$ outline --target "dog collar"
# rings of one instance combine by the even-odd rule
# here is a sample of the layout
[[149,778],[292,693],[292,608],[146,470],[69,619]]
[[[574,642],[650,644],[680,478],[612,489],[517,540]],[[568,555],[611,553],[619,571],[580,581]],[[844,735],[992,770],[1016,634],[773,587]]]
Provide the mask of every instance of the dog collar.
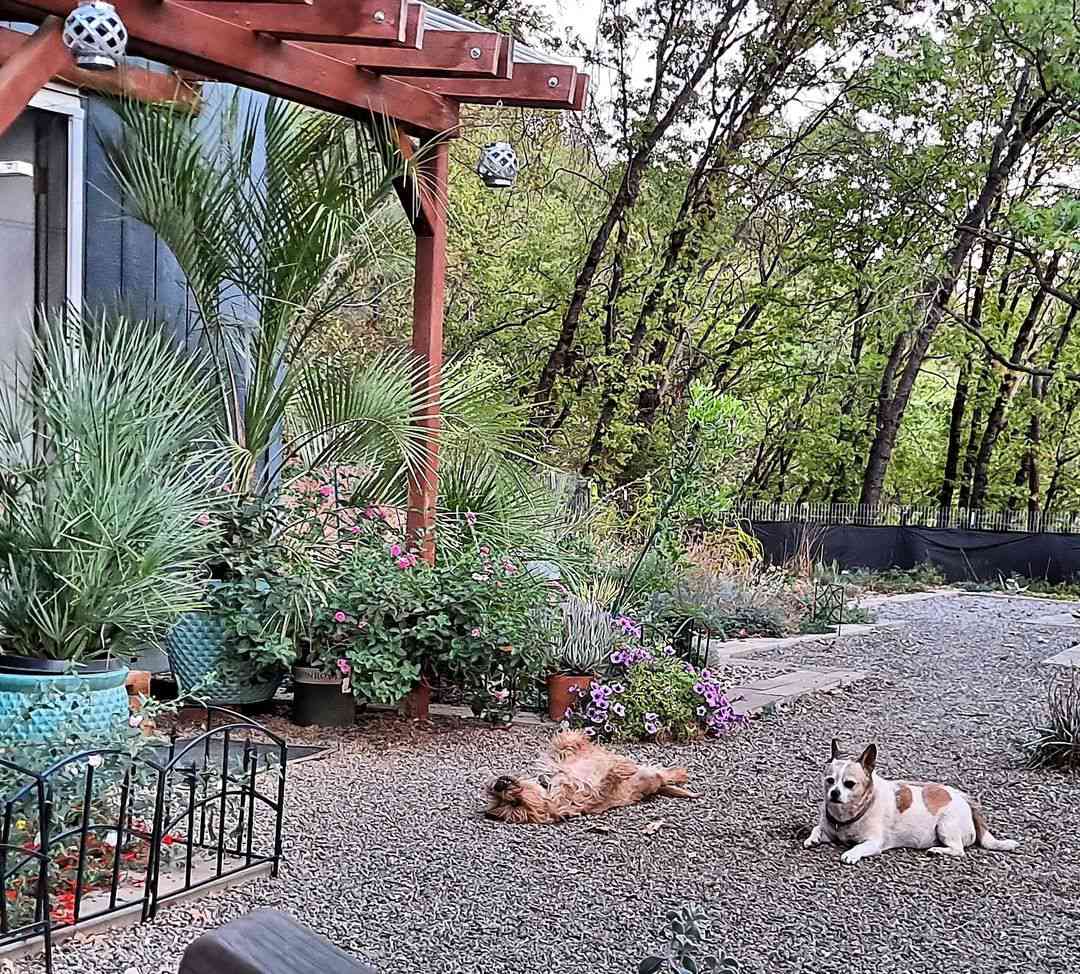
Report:
[[838,829],[853,825],[863,818],[874,803],[874,796],[872,792],[870,799],[861,810],[853,818],[845,820],[837,820],[831,813],[827,805],[825,809],[825,815],[828,822],[831,826]]

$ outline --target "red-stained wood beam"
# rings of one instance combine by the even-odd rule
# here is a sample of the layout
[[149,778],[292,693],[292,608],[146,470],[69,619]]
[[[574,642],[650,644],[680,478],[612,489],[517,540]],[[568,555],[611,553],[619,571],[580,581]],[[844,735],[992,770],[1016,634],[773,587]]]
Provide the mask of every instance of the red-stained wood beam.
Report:
[[[117,96],[123,96],[150,103],[168,103],[196,113],[201,107],[200,91],[171,72],[159,72],[128,66],[122,62],[115,71],[90,71],[76,67],[71,57],[50,79],[65,82],[80,88]],[[8,62],[26,41],[28,35],[11,29],[0,28],[0,64]]]
[[[282,97],[319,109],[362,119],[372,113],[394,118],[411,132],[425,134],[454,130],[458,122],[458,107],[454,102],[391,77],[380,76],[294,44],[256,33],[242,26],[167,0],[115,0],[115,5],[129,32],[129,52],[219,80]],[[43,12],[66,16],[75,0],[23,0],[22,5]]]
[[527,63],[515,63],[512,79],[485,79],[412,77],[410,83],[427,91],[464,103],[548,109],[572,110],[578,76],[574,66]]
[[419,390],[423,407],[413,421],[423,430],[423,454],[421,468],[409,477],[409,503],[407,515],[407,530],[411,543],[418,547],[422,557],[431,564],[435,558],[435,539],[433,534],[438,495],[439,443],[441,425],[439,399],[443,351],[443,330],[446,266],[446,212],[449,160],[448,143],[441,138],[436,144],[426,147],[423,153],[421,182],[432,206],[432,226],[418,229],[416,244],[412,346],[414,353],[425,364]]
[[422,27],[422,18],[413,13],[411,30],[408,0],[317,0],[309,5],[285,4],[277,2],[224,2],[220,0],[180,0],[191,9],[225,19],[254,31],[272,34],[283,39],[414,46],[417,41],[418,28]]
[[582,112],[586,106],[590,80],[588,75],[578,73],[576,77],[574,95],[571,107],[571,111]]
[[47,17],[32,35],[26,36],[18,48],[0,69],[0,136],[4,133],[26,108],[33,96],[66,65],[70,65],[71,57],[62,40],[63,21],[56,17]]
[[403,76],[414,75],[468,77],[498,77],[505,38],[495,33],[473,33],[429,30],[425,34],[422,49],[416,50],[348,44],[304,43],[304,46],[346,62],[387,74]]

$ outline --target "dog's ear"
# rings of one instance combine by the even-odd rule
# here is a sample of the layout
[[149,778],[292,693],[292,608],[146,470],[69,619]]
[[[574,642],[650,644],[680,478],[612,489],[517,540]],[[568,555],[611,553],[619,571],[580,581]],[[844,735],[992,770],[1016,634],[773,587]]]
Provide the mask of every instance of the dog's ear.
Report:
[[871,743],[865,749],[858,760],[868,776],[872,774],[876,766],[877,752],[876,744]]
[[840,758],[840,750],[838,740],[834,737],[831,742],[831,760],[835,761]]

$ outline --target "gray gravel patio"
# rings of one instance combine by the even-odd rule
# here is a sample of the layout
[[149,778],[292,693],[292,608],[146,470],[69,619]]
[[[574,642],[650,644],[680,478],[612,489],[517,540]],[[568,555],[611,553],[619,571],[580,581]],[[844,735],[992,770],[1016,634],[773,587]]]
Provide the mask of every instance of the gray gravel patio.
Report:
[[[290,769],[286,862],[279,881],[266,880],[164,911],[157,922],[57,949],[57,974],[175,972],[183,947],[205,929],[262,905],[283,908],[388,974],[545,974],[550,971],[627,974],[654,948],[663,912],[685,901],[699,901],[713,919],[714,941],[754,970],[820,974],[1069,971],[1080,967],[1080,778],[1020,769],[1016,744],[1042,707],[1051,670],[1039,662],[1077,641],[1075,633],[1025,622],[1054,610],[1046,601],[951,597],[885,607],[879,615],[905,624],[849,640],[803,643],[769,659],[867,670],[874,676],[848,690],[816,696],[716,744],[635,749],[636,757],[689,765],[700,802],[665,800],[555,827],[507,827],[478,817],[481,788],[492,775],[524,766],[546,735],[536,727],[497,732],[445,721],[430,733],[403,723],[378,721],[344,738],[340,752]],[[976,850],[960,861],[898,851],[845,868],[834,849],[805,852],[799,845],[815,815],[818,771],[834,734],[853,749],[872,739],[880,744],[879,768],[887,775],[941,780],[966,788],[982,799],[996,834],[1022,840],[1021,850],[1010,856]],[[40,961],[23,961],[19,971],[41,971]]]

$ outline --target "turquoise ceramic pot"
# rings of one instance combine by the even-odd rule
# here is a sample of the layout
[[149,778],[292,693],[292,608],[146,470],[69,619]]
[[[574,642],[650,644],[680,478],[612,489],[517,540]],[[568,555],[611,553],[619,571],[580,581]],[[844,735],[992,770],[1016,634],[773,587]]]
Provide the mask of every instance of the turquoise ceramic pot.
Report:
[[[183,615],[168,633],[166,645],[171,666],[181,696],[196,689],[198,697],[212,704],[239,705],[265,703],[273,698],[284,675],[284,671],[268,674],[260,674],[258,680],[250,670],[230,660],[227,652],[223,624],[209,613],[194,612]],[[212,675],[213,683],[207,682]]]
[[[74,674],[24,673],[0,672],[0,731],[5,743],[55,743],[63,740],[64,728],[69,726],[73,714],[77,713],[78,728],[82,731],[106,736],[128,720],[129,706],[125,683],[129,671],[125,666],[103,672]],[[47,703],[40,704],[40,693],[48,692]]]

